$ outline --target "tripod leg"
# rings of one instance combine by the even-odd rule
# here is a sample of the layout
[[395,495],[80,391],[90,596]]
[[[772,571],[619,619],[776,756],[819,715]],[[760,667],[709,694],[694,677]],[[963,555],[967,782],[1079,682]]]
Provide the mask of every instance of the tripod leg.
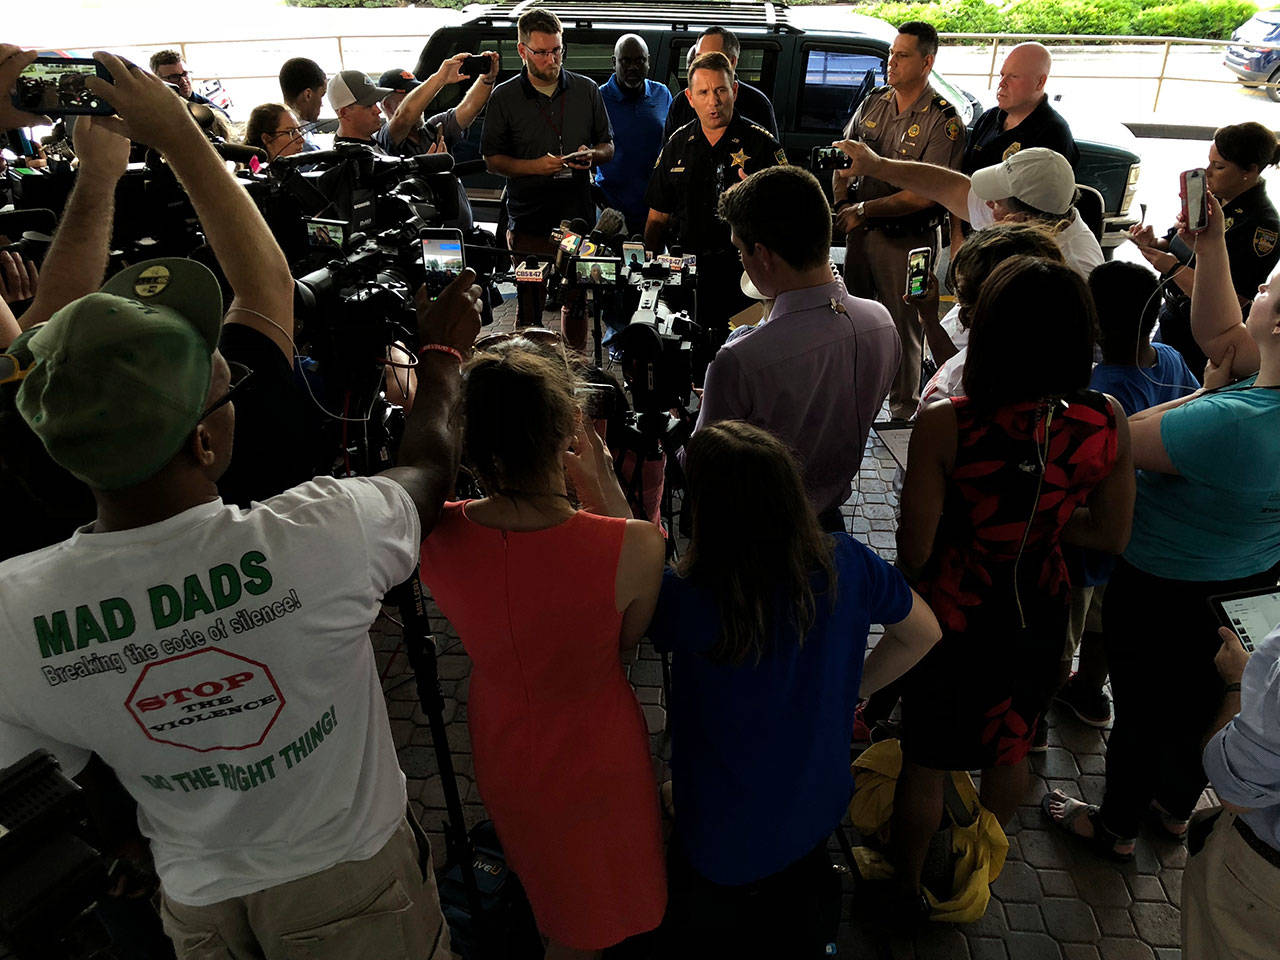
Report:
[[464,813],[446,733],[446,725],[443,714],[444,704],[437,668],[435,639],[431,634],[426,609],[426,600],[417,569],[409,580],[395,588],[389,596],[394,597],[402,617],[404,644],[415,678],[420,705],[428,721],[446,806],[447,819],[445,827],[447,861],[459,865],[473,917],[481,917],[482,907],[473,867],[474,854],[467,831]]

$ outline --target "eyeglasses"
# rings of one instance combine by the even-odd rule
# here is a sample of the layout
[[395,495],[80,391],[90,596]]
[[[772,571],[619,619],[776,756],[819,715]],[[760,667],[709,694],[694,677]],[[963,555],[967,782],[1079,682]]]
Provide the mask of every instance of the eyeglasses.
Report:
[[563,46],[559,46],[546,50],[539,50],[526,45],[525,46],[526,53],[539,58],[558,58],[563,54],[564,50]]
[[281,130],[270,132],[267,136],[272,137],[287,136],[291,139],[300,139],[305,136],[301,128],[292,128],[290,129]]
[[182,80],[189,79],[190,75],[189,71],[185,71],[178,73],[172,73],[162,76],[161,79],[166,81],[175,80]]
[[253,370],[246,366],[237,362],[229,361],[230,373],[230,382],[227,392],[204,411],[197,422],[203,421],[220,408],[225,405],[232,402],[237,392],[243,392],[246,385],[253,376]]

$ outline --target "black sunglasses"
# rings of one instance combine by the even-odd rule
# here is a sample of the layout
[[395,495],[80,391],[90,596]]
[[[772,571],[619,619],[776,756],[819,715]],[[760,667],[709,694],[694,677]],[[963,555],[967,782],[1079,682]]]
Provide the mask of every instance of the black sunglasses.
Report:
[[233,401],[237,392],[243,392],[246,385],[253,376],[253,370],[245,365],[232,361],[227,361],[230,369],[230,382],[227,392],[204,411],[197,422],[201,422],[223,406]]

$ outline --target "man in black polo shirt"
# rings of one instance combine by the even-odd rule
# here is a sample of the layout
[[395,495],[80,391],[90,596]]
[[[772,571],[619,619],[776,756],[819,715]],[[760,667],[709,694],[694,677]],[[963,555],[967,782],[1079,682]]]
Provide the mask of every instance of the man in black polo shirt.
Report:
[[[612,130],[598,86],[588,78],[563,69],[563,34],[558,17],[537,7],[522,14],[518,21],[518,52],[525,66],[519,75],[499,85],[492,93],[484,121],[481,150],[490,172],[507,177],[508,242],[515,253],[548,256],[556,252],[548,234],[563,219],[581,218],[594,223],[595,213],[590,192],[589,169],[613,158]],[[561,319],[566,340],[575,347],[585,347],[587,329],[585,313],[580,304],[567,305]],[[518,325],[540,324],[545,291],[521,302]]]
[[650,208],[645,229],[645,247],[657,252],[663,249],[673,214],[679,222],[678,239],[683,251],[697,255],[697,320],[709,333],[715,346],[727,336],[727,320],[750,303],[740,289],[741,265],[730,239],[729,225],[716,213],[720,195],[752,172],[786,162],[785,151],[768,131],[735,112],[735,95],[739,87],[727,56],[714,52],[701,55],[690,66],[688,94],[697,118],[676,130],[659,155],[645,199]]
[[976,122],[962,160],[961,171],[970,176],[977,170],[996,165],[1023,148],[1046,147],[1063,155],[1075,169],[1079,159],[1079,152],[1067,122],[1050,104],[1044,89],[1051,67],[1051,55],[1047,48],[1035,41],[1016,45],[1008,54],[1001,68],[996,105],[985,111]]
[[[772,104],[765,93],[742,80],[736,80],[738,93],[735,98],[734,110],[745,118],[766,129],[776,140],[780,139],[775,115]],[[740,42],[733,32],[723,27],[713,26],[704,31],[700,36],[694,48],[694,59],[711,52],[720,52],[727,58],[735,76],[740,54]],[[664,140],[668,140],[677,129],[695,119],[695,110],[689,98],[688,86],[684,96],[676,96],[668,113],[664,130]]]

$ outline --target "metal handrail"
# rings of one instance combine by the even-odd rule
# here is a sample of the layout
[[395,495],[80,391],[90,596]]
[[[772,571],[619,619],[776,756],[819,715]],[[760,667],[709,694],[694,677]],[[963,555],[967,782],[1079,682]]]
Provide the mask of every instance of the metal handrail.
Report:
[[[989,88],[997,75],[998,54],[1002,43],[1029,40],[1044,42],[1070,42],[1078,45],[1120,43],[1128,45],[1163,46],[1160,71],[1155,74],[1131,75],[1080,75],[1054,73],[1055,79],[1153,80],[1157,84],[1152,110],[1157,110],[1164,81],[1234,85],[1237,80],[1171,75],[1167,72],[1170,53],[1174,46],[1238,47],[1247,49],[1268,50],[1280,49],[1280,43],[1211,40],[1177,37],[1141,37],[1120,35],[1021,34],[1005,33],[941,33],[942,40],[983,40],[991,43],[992,49],[986,79]],[[375,34],[333,34],[252,38],[253,43],[277,43],[335,41],[339,69],[346,69],[345,42],[374,39],[406,39],[403,32]],[[185,61],[188,47],[248,42],[231,40],[187,40],[158,43],[138,42],[118,45],[123,48],[177,48]],[[255,75],[223,75],[192,77],[196,83],[211,80],[274,80],[277,74]],[[950,77],[981,77],[985,74],[960,71],[946,71]],[[1253,84],[1259,88],[1278,88],[1280,83],[1260,82]],[[40,45],[39,49],[59,49],[58,44]]]
[[[1157,84],[1152,110],[1157,110],[1163,84],[1166,80],[1203,83],[1234,84],[1236,80],[1173,76],[1166,73],[1169,57],[1173,45],[1184,46],[1239,47],[1247,49],[1272,50],[1280,49],[1280,44],[1274,43],[1170,37],[1141,37],[1117,35],[1010,34],[976,33],[940,33],[939,38],[946,40],[986,40],[992,43],[992,52],[988,71],[986,75],[988,88],[994,82],[998,52],[1002,42],[1034,40],[1039,42],[1068,41],[1081,45],[1093,43],[1122,43],[1132,45],[1164,46],[1160,71],[1158,75],[1113,76],[1054,74],[1055,79],[1155,80]],[[1279,83],[1261,82],[1255,85],[1260,88],[1279,88]],[[948,76],[981,76],[981,74],[948,71]]]

